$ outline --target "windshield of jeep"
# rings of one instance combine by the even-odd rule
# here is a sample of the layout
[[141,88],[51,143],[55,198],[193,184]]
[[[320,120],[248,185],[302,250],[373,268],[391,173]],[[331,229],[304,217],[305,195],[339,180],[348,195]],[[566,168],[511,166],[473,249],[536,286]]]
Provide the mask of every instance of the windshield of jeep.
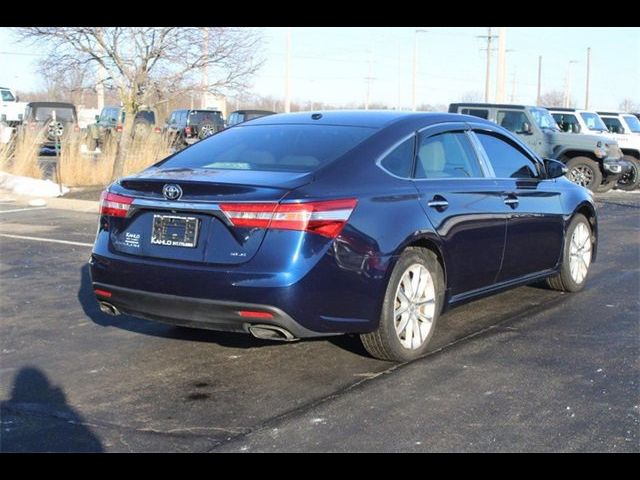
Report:
[[556,122],[549,112],[548,110],[540,108],[531,108],[530,111],[537,125],[542,129],[548,129],[556,131],[560,131],[560,130]]
[[14,96],[12,94],[9,90],[3,90],[5,89],[1,90],[0,89],[2,100],[3,101],[10,102],[14,102],[15,100]]
[[603,132],[607,132],[608,130],[606,126],[602,120],[597,114],[589,112],[580,112],[580,115],[586,124],[588,129],[594,131]]
[[638,120],[638,118],[633,115],[622,115],[630,129],[633,133],[640,133],[640,120]]
[[34,115],[36,121],[46,121],[53,118],[53,112],[55,111],[57,121],[72,122],[74,121],[74,112],[72,108],[42,106],[38,106],[34,108]]

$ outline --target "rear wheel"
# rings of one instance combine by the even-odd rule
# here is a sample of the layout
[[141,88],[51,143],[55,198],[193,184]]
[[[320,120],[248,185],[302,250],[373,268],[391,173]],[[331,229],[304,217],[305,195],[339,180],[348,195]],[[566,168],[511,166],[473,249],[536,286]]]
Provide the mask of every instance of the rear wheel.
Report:
[[567,162],[568,171],[567,176],[572,182],[589,189],[590,190],[595,191],[597,187],[601,185],[602,181],[602,175],[598,163],[587,157],[578,156],[573,158]]
[[429,250],[411,247],[404,251],[394,269],[387,287],[379,325],[375,331],[360,335],[363,345],[370,354],[378,359],[404,362],[420,357],[425,353],[434,331],[442,306],[444,295],[444,277],[442,268],[435,254]]
[[617,184],[617,188],[627,191],[631,191],[637,189],[640,185],[640,160],[630,155],[624,155],[623,159],[629,162],[632,166],[631,171],[625,174],[618,180]]
[[584,286],[592,258],[593,244],[595,240],[589,222],[585,216],[581,214],[576,214],[570,223],[566,233],[562,264],[559,273],[547,279],[548,285],[553,289],[566,292],[576,292],[582,289]]

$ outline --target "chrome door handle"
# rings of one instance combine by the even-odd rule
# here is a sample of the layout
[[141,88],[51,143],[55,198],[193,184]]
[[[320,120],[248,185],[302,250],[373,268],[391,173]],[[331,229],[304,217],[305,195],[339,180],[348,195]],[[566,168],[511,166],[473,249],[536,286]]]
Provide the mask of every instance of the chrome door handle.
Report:
[[448,201],[442,197],[440,196],[436,196],[426,204],[431,208],[442,209],[446,209],[449,205]]

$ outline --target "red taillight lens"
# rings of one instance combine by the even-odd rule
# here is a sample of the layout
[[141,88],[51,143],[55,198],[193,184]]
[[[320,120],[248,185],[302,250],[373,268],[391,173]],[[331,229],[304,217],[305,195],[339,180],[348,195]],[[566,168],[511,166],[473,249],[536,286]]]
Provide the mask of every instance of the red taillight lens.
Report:
[[155,127],[154,130],[155,133],[161,133],[161,129],[159,127]]
[[246,318],[256,318],[271,319],[275,316],[272,313],[263,311],[243,310],[238,312],[239,315]]
[[117,131],[115,132],[122,132],[123,130],[123,126],[121,125],[117,125],[115,130]]
[[128,213],[130,206],[134,199],[130,197],[114,194],[107,191],[104,191],[101,196],[100,209],[100,215],[119,217],[126,217]]
[[220,207],[231,223],[236,227],[279,229],[306,231],[319,234],[333,239],[339,234],[349,218],[357,203],[357,199],[342,199],[316,202],[278,204],[272,203],[255,203],[221,204]]
[[186,126],[185,129],[185,134],[190,135],[191,135],[192,131],[192,130],[190,126]]
[[76,125],[74,128],[75,133],[76,132],[79,132],[80,131],[80,127]]
[[100,289],[95,289],[94,292],[95,294],[103,297],[110,298],[112,295],[112,293],[108,291]]

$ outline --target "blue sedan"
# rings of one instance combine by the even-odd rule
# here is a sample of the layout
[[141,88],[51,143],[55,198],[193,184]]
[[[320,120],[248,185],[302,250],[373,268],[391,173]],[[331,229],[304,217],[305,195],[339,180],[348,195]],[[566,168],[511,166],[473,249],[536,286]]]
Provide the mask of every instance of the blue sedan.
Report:
[[564,165],[551,159],[541,159],[509,131],[483,119],[455,114],[357,111],[330,111],[272,115],[230,128],[174,154],[138,174],[118,180],[103,193],[98,231],[90,262],[93,289],[103,311],[115,315],[121,313],[183,326],[249,333],[258,338],[284,340],[349,333],[359,333],[365,348],[376,358],[408,362],[426,353],[440,314],[450,307],[516,286],[546,280],[551,288],[573,293],[583,288],[597,250],[597,216],[591,192],[566,180]]

